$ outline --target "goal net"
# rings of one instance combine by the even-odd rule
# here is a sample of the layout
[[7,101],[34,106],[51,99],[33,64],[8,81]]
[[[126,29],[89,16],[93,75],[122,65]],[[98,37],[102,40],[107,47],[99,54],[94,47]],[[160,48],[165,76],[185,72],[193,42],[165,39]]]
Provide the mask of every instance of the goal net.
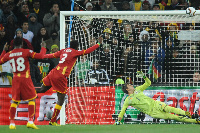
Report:
[[[135,87],[144,83],[143,79],[136,78],[136,72],[141,70],[147,75],[152,82],[152,86],[147,89],[144,93],[150,97],[167,103],[168,105],[188,110],[193,114],[199,108],[197,100],[191,105],[190,98],[196,96],[196,98],[199,91],[198,88],[200,77],[199,72],[200,62],[199,54],[200,28],[199,21],[200,23],[199,10],[194,17],[186,17],[186,11],[173,11],[98,11],[70,11],[60,11],[60,49],[65,48],[70,46],[70,41],[74,40],[78,40],[80,50],[89,48],[99,42],[101,43],[100,47],[90,54],[78,58],[77,62],[68,79],[68,100],[65,107],[62,108],[61,119],[61,124],[65,123],[74,124],[113,124],[123,105],[124,100],[127,96],[121,90],[122,84],[129,82],[135,86]],[[154,119],[144,114],[130,106],[124,116],[124,123],[157,122],[169,122],[167,121]],[[182,99],[184,96],[185,100]]]

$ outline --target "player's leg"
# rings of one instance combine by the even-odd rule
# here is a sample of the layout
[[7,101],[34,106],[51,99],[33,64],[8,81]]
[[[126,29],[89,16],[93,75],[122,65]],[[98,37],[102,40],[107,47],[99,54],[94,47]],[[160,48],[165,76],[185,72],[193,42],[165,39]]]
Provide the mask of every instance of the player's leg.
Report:
[[49,74],[43,79],[43,83],[41,87],[42,88],[35,88],[37,93],[44,93],[52,87],[50,78],[50,74]]
[[49,124],[50,125],[58,126],[58,124],[56,122],[57,116],[59,115],[60,111],[65,99],[65,95],[67,94],[63,94],[58,92],[57,93],[58,100],[56,106],[55,104],[54,112],[50,121]]
[[169,106],[163,102],[157,101],[156,100],[155,106],[158,110],[163,111],[169,113],[175,113],[175,114],[187,116],[191,118],[191,117],[190,113],[181,109]]
[[28,113],[29,119],[27,124],[27,128],[39,129],[38,126],[37,128],[33,121],[33,118],[35,114],[35,99],[32,100],[29,100],[28,107]]
[[41,87],[42,88],[35,88],[35,89],[37,93],[44,93],[50,89],[52,87],[50,86],[45,86],[43,83]]
[[12,129],[16,129],[16,128],[14,120],[17,106],[19,105],[19,102],[14,102],[14,100],[10,106],[9,115],[10,113],[10,123],[9,128]]
[[180,122],[191,123],[197,123],[197,120],[195,119],[190,119],[186,117],[180,116],[173,114],[165,112],[155,109],[153,109],[153,112],[149,115],[153,117],[153,118],[164,119],[171,120],[175,120]]
[[187,111],[185,111],[181,109],[173,107],[166,105],[168,106],[165,106],[163,110],[166,112],[170,113],[174,113],[179,115],[183,115],[188,117],[191,118],[191,114]]
[[175,120],[180,122],[189,123],[197,123],[199,122],[195,119],[190,119],[186,117],[182,116],[175,115],[170,113],[166,113],[166,117],[169,117],[167,119]]

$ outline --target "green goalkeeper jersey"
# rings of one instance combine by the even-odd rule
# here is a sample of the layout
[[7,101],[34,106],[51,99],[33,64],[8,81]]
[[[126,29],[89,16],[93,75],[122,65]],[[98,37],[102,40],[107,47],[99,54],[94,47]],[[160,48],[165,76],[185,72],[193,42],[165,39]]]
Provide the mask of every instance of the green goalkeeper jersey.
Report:
[[136,87],[134,93],[130,95],[126,98],[124,103],[123,106],[123,107],[119,115],[119,117],[123,118],[123,114],[124,115],[126,110],[128,106],[132,106],[138,110],[146,114],[150,114],[151,111],[153,107],[155,101],[151,98],[145,95],[144,95],[143,91],[149,86],[151,85],[151,81],[146,77],[145,79],[145,83],[143,85]]

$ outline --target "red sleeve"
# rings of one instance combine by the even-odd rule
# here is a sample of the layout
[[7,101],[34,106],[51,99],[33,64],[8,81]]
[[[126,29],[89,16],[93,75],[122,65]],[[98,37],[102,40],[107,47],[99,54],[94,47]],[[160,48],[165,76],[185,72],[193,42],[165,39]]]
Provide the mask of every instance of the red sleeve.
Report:
[[29,49],[34,50],[34,49],[31,43],[26,39],[23,40],[26,42]]
[[60,56],[63,50],[61,50],[57,52],[52,54],[48,54],[44,55],[44,58],[60,58]]
[[[4,50],[0,56],[0,65],[8,61],[10,59],[8,58],[10,53],[6,53]],[[5,53],[4,54],[4,52],[5,52]]]
[[42,47],[40,53],[33,52],[32,50],[29,50],[29,55],[31,58],[38,59],[43,59],[45,54],[46,54],[46,48]]
[[3,50],[0,56],[0,60],[6,53],[6,52],[7,51]]
[[13,40],[10,42],[9,51],[13,50]]
[[86,50],[78,51],[78,56],[83,55],[84,55],[88,54],[92,52],[99,47],[99,44],[97,44],[91,47]]

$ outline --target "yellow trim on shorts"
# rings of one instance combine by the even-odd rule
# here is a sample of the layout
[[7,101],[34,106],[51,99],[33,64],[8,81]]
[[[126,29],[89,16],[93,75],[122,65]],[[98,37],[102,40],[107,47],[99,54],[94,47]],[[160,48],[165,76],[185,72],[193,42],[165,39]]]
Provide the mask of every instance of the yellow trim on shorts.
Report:
[[61,106],[57,104],[55,106],[56,109],[61,110],[62,106]]
[[35,107],[35,102],[33,101],[29,101],[28,105],[34,105]]
[[12,107],[17,108],[18,104],[14,103],[12,103],[10,107]]
[[58,92],[62,94],[66,94],[66,92],[61,92],[53,89],[53,91],[54,91]]

